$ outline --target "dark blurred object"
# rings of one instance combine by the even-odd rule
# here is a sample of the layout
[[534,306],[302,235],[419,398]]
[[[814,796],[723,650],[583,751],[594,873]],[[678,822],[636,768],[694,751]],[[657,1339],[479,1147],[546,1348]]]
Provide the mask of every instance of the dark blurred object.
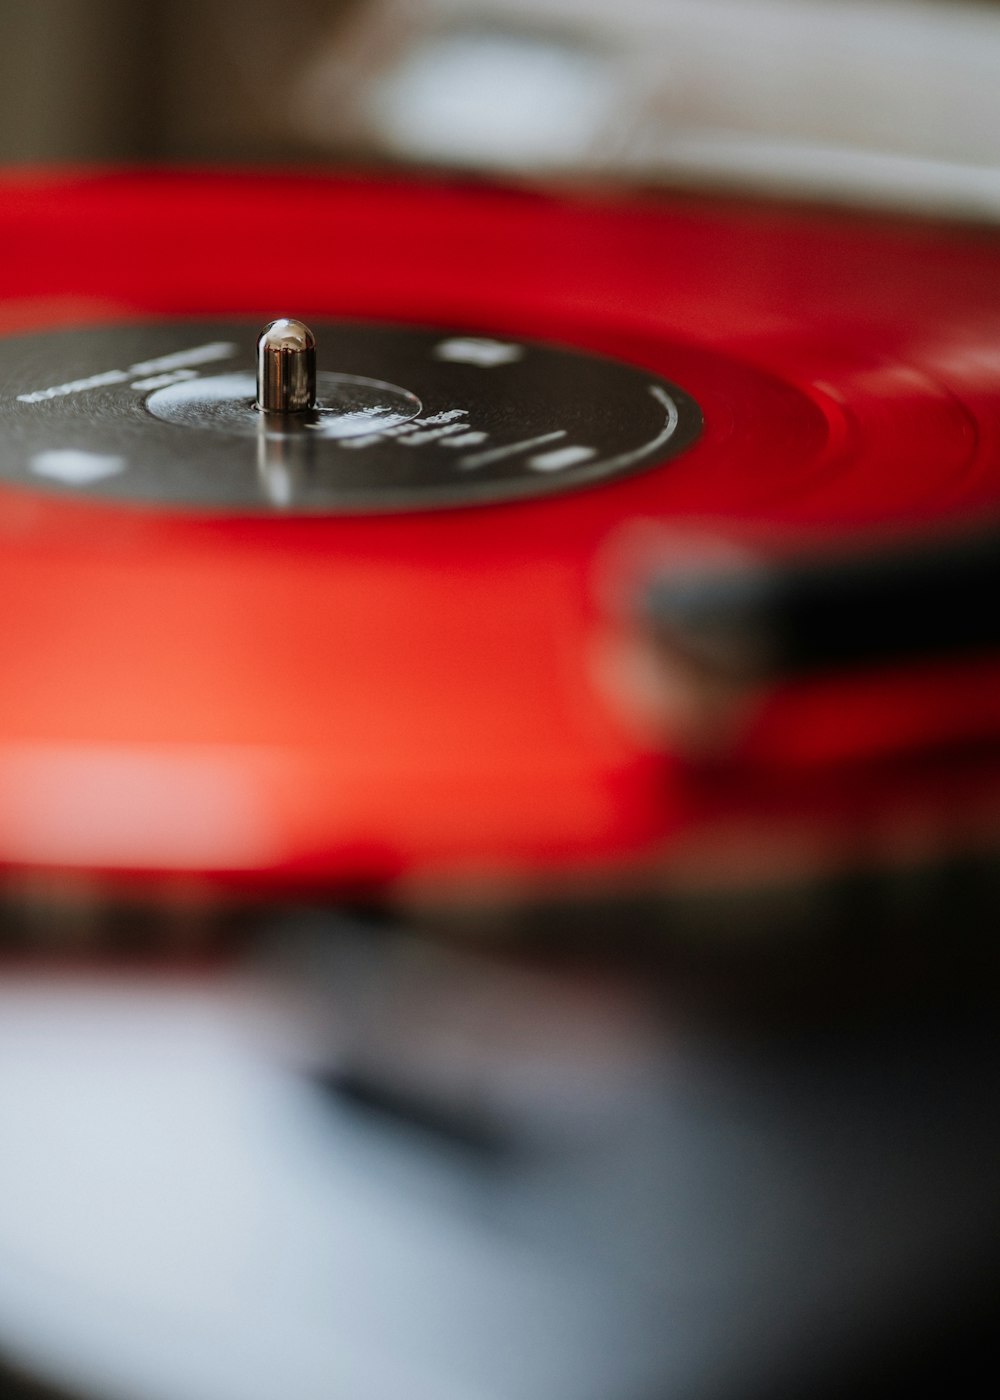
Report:
[[3,0],[0,4],[0,162],[289,159],[302,144],[289,131],[286,97],[312,45],[350,8],[349,0],[304,0],[279,8],[260,0],[200,0],[35,0],[29,5]]
[[28,6],[7,0],[0,7],[3,43],[0,47],[0,161],[52,161],[135,157],[148,152],[154,135],[160,86],[151,57],[157,50],[157,5],[135,5],[126,0],[90,0],[85,5],[69,0],[37,0]]
[[1000,643],[1000,616],[996,604],[1000,583],[1000,531],[991,530],[852,545],[848,551],[826,549],[782,560],[747,558],[719,566],[709,554],[697,565],[665,565],[661,574],[650,582],[640,605],[641,617],[666,655],[679,657],[721,681],[752,684],[766,678],[995,650]]

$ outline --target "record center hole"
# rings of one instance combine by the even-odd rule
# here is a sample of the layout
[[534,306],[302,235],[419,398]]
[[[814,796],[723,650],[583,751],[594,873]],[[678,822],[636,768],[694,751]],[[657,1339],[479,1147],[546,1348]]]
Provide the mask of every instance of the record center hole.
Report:
[[329,441],[382,432],[410,421],[420,415],[423,405],[417,396],[403,387],[364,377],[323,371],[317,375],[317,408],[285,418],[273,414],[265,416],[255,407],[256,381],[253,373],[235,372],[174,383],[151,392],[145,401],[146,410],[161,421],[185,427],[251,437],[296,435],[303,433]]

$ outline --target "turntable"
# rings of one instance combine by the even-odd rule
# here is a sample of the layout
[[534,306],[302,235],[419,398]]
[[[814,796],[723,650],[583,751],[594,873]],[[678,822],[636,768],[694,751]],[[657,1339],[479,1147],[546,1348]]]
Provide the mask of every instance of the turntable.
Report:
[[8,960],[0,1034],[0,1344],[15,1370],[85,1400],[300,1396],[713,1397],[858,1393],[900,1356],[919,1368],[979,1334],[997,1265],[995,1004],[1000,702],[993,522],[1000,499],[1000,247],[993,229],[712,196],[544,194],[457,182],[177,173],[6,176],[0,262],[0,533],[0,848]]

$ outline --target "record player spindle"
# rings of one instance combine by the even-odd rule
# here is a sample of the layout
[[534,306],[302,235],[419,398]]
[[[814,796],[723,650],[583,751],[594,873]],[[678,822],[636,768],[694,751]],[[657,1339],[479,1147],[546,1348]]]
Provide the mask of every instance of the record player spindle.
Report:
[[312,332],[303,322],[281,317],[264,327],[257,340],[257,408],[266,413],[293,413],[307,411],[316,404],[316,341]]

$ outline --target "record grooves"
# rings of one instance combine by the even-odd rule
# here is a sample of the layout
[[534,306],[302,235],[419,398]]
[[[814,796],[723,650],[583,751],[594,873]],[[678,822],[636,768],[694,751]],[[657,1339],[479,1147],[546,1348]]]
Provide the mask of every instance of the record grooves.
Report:
[[[2,596],[9,669],[0,691],[0,858],[11,867],[167,872],[340,884],[487,866],[536,870],[596,860],[612,864],[659,845],[681,821],[670,743],[665,756],[610,702],[600,677],[608,560],[636,523],[716,533],[767,555],[810,539],[966,516],[1000,499],[999,368],[988,326],[1000,310],[992,239],[974,230],[734,202],[643,197],[616,203],[415,184],[179,174],[7,178],[4,253],[3,411],[5,420]],[[268,310],[337,319],[320,351],[334,390],[362,396],[332,415],[352,431],[374,407],[385,431],[323,440],[332,418],[277,434],[258,431],[250,405],[253,334]],[[994,674],[959,662],[907,692],[928,717],[919,742],[988,733]],[[325,233],[291,265],[257,267],[240,232],[263,199],[290,200]],[[823,695],[799,683],[774,696],[782,721],[759,720],[768,762],[812,762],[804,717]],[[897,732],[859,685],[832,688],[865,752],[897,747]],[[206,391],[238,406],[222,428],[184,426]],[[519,383],[533,357],[553,356],[534,410]],[[433,389],[414,384],[402,346],[433,359]],[[348,475],[330,497],[324,452]],[[73,226],[76,257],[60,256],[62,227]],[[162,487],[163,459],[173,460],[174,485]],[[479,422],[468,395],[486,394]],[[408,229],[404,254],[391,230]]]

